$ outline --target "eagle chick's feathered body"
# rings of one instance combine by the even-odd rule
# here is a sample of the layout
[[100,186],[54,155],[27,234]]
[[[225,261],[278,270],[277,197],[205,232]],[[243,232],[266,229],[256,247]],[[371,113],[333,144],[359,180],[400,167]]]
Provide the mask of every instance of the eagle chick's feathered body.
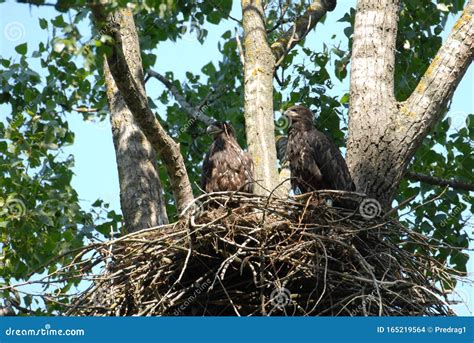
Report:
[[289,108],[284,114],[290,119],[290,125],[286,150],[286,157],[289,162],[292,180],[291,181],[292,188],[295,192],[298,190],[303,193],[324,189],[327,190],[337,190],[354,191],[355,187],[344,159],[338,147],[325,135],[314,128],[313,119],[313,113],[307,108],[301,105],[297,105]]
[[242,149],[237,142],[234,128],[229,123],[223,122],[215,122],[207,128],[207,132],[213,136],[214,140],[203,162],[203,172],[201,178],[201,187],[206,192],[231,191],[238,191],[252,193],[254,188],[253,180],[254,172],[254,167],[253,162],[249,154]]

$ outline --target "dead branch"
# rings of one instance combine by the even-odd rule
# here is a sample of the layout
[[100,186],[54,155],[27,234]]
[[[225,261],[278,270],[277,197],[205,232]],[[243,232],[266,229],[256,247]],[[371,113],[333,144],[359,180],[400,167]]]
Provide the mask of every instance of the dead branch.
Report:
[[444,186],[442,187],[448,186],[455,189],[462,190],[470,191],[474,191],[474,184],[461,181],[454,179],[446,179],[438,177],[423,174],[410,171],[407,171],[405,175],[407,178],[413,181],[417,181],[433,185],[440,186]]
[[314,0],[303,15],[296,19],[295,23],[276,41],[271,46],[272,51],[276,61],[276,67],[281,64],[281,63],[290,50],[308,34],[328,11],[332,11],[336,6],[336,0]]
[[172,82],[170,81],[164,76],[153,70],[147,71],[148,77],[153,77],[160,81],[171,93],[176,100],[185,111],[191,118],[196,119],[202,122],[207,125],[210,125],[214,120],[202,112],[202,108],[207,102],[196,107],[194,107],[186,101],[186,99],[181,94],[178,89],[174,86]]

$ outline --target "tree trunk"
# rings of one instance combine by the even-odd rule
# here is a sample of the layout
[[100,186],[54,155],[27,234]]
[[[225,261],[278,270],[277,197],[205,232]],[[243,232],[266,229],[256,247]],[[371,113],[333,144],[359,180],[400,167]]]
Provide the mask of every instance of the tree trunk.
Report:
[[399,0],[359,0],[355,20],[352,57],[350,110],[349,117],[349,137],[347,151],[347,160],[350,171],[358,190],[379,201],[384,208],[390,207],[400,181],[413,155],[450,100],[457,85],[472,61],[474,50],[474,37],[473,0],[469,2],[464,12],[423,77],[418,86],[406,102],[396,103],[394,92],[395,43],[397,28]]
[[278,178],[273,115],[273,74],[275,62],[275,58],[269,45],[267,39],[264,18],[264,13],[262,1],[254,0],[242,0],[245,57],[244,74],[244,111],[248,149],[254,161],[255,167],[255,194],[269,194],[278,185]]
[[166,168],[178,213],[182,212],[193,199],[192,189],[179,146],[165,131],[150,108],[144,86],[143,73],[138,40],[138,36],[132,14],[130,10],[124,9],[109,13],[102,6],[93,6],[92,10],[98,26],[99,31],[113,38],[112,53],[106,56],[108,66],[118,89],[125,103],[132,114],[136,123],[148,141],[158,154]]
[[[127,231],[131,232],[168,223],[165,202],[157,168],[156,158],[157,154],[139,128],[119,92],[113,79],[106,61],[104,65],[105,80],[107,88],[107,94],[111,116],[112,131],[119,178],[121,207]],[[141,71],[141,66],[136,66],[131,67],[135,75]],[[126,46],[134,46],[133,41]]]
[[[266,32],[263,1],[257,0],[242,0],[244,39],[245,50],[244,55],[244,111],[248,149],[254,161],[256,186],[254,191],[258,194],[270,194],[281,182],[278,174],[274,131],[273,106],[273,78],[275,67],[279,66],[289,51],[297,44],[302,41],[328,11],[332,11],[336,5],[336,0],[314,0],[307,9],[293,24],[285,33],[270,46],[268,40]],[[281,184],[274,194],[280,196],[287,196],[286,187]]]

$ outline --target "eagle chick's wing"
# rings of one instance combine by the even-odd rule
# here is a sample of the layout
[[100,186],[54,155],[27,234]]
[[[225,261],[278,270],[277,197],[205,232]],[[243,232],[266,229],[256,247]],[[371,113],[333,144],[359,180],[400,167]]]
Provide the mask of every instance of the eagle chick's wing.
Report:
[[322,183],[326,189],[345,190],[349,191],[354,190],[354,185],[345,161],[338,147],[324,134],[314,128],[309,135],[309,144],[312,148],[312,155],[322,175]]
[[243,192],[252,193],[253,193],[254,187],[254,165],[253,160],[249,152],[244,152],[243,161],[243,170],[245,183],[242,190]]
[[202,173],[200,183],[201,188],[206,192],[209,192],[208,187],[211,180],[212,175],[213,163],[210,158],[210,156],[211,152],[207,152],[205,156],[203,163],[202,169]]
[[233,170],[235,178],[235,189],[241,191],[251,193],[253,192],[253,174],[254,170],[253,161],[249,153],[244,151],[237,142],[236,140],[231,140],[229,146],[230,152],[228,158],[229,167]]
[[243,151],[236,141],[231,138],[227,138],[225,142],[219,141],[213,143],[203,162],[201,180],[201,187],[205,192],[226,191],[240,191],[253,193],[253,162],[249,154]]
[[315,157],[315,148],[314,146],[316,139],[311,131],[299,131],[290,136],[286,149],[286,157],[290,165],[291,175],[291,183],[292,187],[295,191],[299,190],[299,192],[304,193],[317,189],[321,189],[321,184],[323,176],[320,170]]

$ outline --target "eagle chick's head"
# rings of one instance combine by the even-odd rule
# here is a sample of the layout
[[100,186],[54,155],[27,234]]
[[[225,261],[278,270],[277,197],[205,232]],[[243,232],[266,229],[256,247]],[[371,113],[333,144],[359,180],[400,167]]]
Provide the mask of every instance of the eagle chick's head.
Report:
[[290,123],[289,127],[296,126],[313,127],[313,122],[314,116],[312,111],[308,108],[302,105],[294,105],[289,108],[284,112],[284,116],[288,118]]
[[213,136],[213,138],[216,138],[222,135],[230,136],[231,137],[235,137],[235,131],[232,125],[229,123],[221,121],[216,121],[207,127],[206,131],[208,134]]

